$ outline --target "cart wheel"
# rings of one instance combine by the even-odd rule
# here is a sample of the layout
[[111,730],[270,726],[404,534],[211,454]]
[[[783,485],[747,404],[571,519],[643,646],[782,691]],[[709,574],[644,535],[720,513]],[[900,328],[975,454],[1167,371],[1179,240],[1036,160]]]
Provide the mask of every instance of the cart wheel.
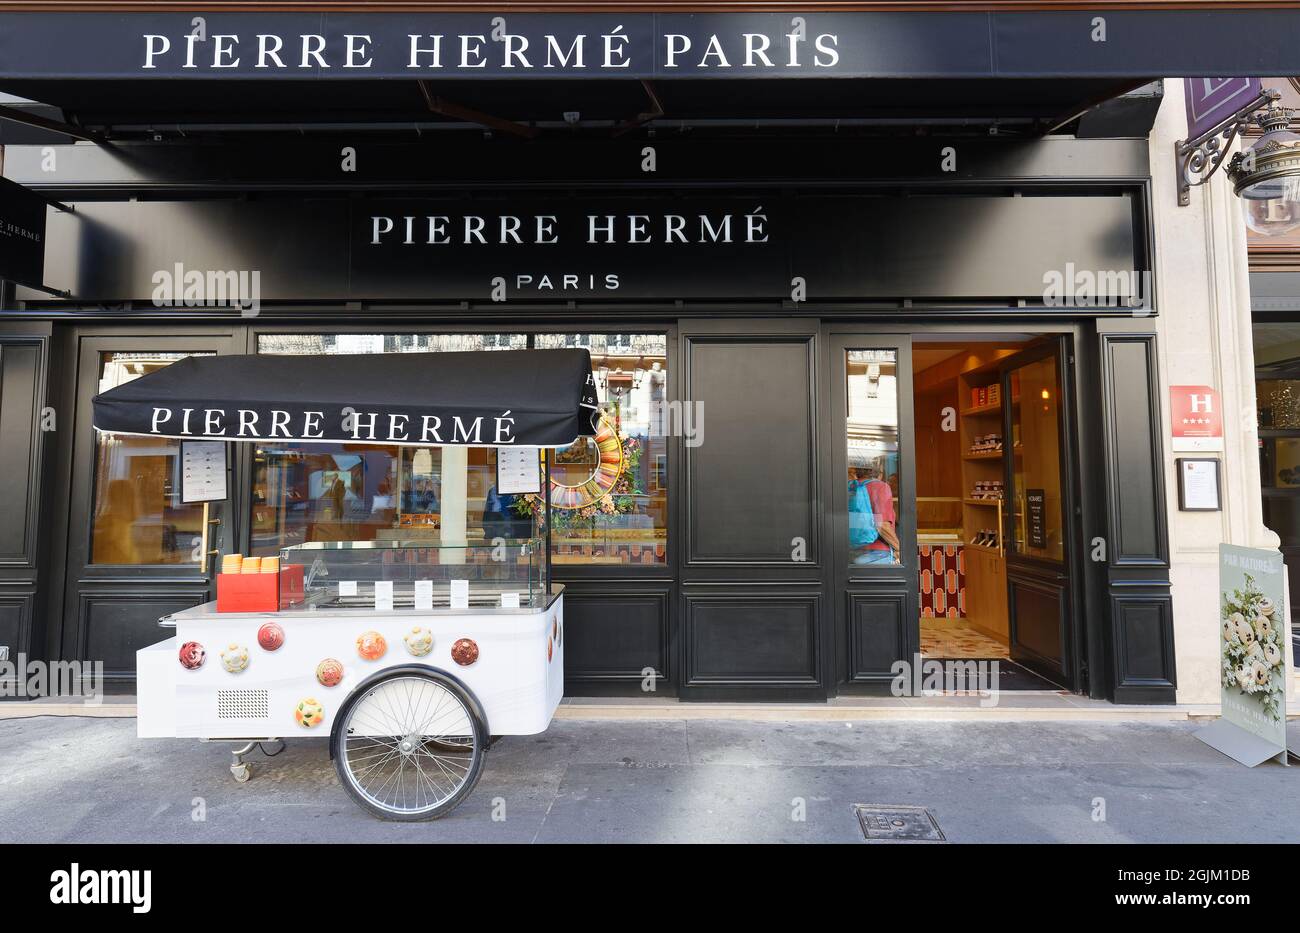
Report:
[[[459,750],[465,748],[469,737],[445,737],[438,740],[428,740],[425,745],[443,750]],[[494,748],[502,736],[496,735],[491,735],[488,740],[485,747],[488,751]]]
[[243,763],[239,763],[230,765],[230,770],[235,781],[240,784],[245,783],[251,778],[251,769],[250,765]]
[[398,670],[381,676],[350,696],[340,712],[334,738],[334,760],[341,783],[361,806],[380,818],[401,821],[432,820],[453,810],[472,790],[480,775],[488,742],[487,728],[476,705],[456,679],[435,670]]

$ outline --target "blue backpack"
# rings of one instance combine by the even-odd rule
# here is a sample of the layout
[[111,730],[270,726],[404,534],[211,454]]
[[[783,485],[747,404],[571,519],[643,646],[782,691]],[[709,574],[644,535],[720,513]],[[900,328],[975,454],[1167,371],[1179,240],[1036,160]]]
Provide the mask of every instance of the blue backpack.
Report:
[[866,484],[858,481],[850,481],[848,485],[849,497],[848,503],[849,515],[849,541],[852,548],[860,548],[874,543],[879,536]]

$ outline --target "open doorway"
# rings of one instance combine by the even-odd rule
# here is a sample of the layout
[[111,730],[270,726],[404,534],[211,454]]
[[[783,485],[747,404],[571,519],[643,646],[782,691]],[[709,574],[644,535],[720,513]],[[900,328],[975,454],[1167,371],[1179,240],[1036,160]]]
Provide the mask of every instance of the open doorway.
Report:
[[913,343],[913,376],[920,645],[923,658],[1000,660],[1001,689],[1073,689],[1069,536],[1067,532],[1071,495],[1065,467],[1067,412],[1063,406],[1064,338],[1027,334],[1000,334],[983,337],[929,337]]

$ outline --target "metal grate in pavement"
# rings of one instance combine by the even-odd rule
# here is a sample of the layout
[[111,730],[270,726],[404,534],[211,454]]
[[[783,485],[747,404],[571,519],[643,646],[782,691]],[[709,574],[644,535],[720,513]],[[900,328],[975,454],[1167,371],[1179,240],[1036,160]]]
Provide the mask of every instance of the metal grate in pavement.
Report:
[[853,808],[857,816],[865,838],[871,842],[945,842],[946,838],[934,817],[926,807],[855,804]]

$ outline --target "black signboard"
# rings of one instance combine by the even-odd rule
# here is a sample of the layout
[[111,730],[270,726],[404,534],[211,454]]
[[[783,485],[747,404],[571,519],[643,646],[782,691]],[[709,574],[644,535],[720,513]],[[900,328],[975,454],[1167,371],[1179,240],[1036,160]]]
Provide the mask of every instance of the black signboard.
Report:
[[1046,549],[1045,508],[1045,491],[1041,489],[1027,489],[1026,493],[1027,505],[1027,528],[1028,546],[1037,549]]
[[1300,11],[1282,8],[1241,11],[1107,11],[1104,18],[1090,12],[916,12],[538,13],[229,12],[189,13],[0,13],[0,78],[189,79],[253,78],[263,80],[390,78],[464,79],[557,78],[902,78],[1159,77],[1169,75],[1294,74],[1294,37],[1300,33]]
[[[495,301],[570,299],[780,298],[794,301],[943,294],[949,287],[936,272],[961,255],[963,294],[1042,295],[1045,271],[1088,256],[1098,269],[1125,268],[1134,262],[1131,207],[1123,198],[1088,197],[1036,198],[810,195],[792,198],[766,192],[744,197],[519,198],[442,201],[416,199],[355,201],[351,205],[350,290],[355,295],[409,298],[466,297]],[[995,232],[999,223],[1012,224],[1018,254],[1010,258]],[[1060,223],[1067,210],[1073,222]]]
[[[79,300],[153,300],[164,308],[231,307],[243,311],[263,302],[348,299],[512,303],[523,301],[782,300],[798,309],[816,301],[876,300],[1043,301],[1050,277],[1066,274],[1062,300],[1046,306],[1049,311],[1072,308],[1074,270],[1141,270],[1144,262],[1135,242],[1134,199],[1124,193],[1036,198],[954,193],[911,198],[891,194],[786,194],[770,191],[702,196],[655,192],[594,196],[492,194],[455,200],[430,198],[95,201],[75,203],[84,236],[60,238],[51,248],[50,279],[76,282]],[[1133,314],[1129,299],[1093,290],[1086,303],[1089,313]]]
[[46,202],[36,194],[6,179],[0,179],[0,278],[30,286],[42,286],[43,280],[46,228]]

